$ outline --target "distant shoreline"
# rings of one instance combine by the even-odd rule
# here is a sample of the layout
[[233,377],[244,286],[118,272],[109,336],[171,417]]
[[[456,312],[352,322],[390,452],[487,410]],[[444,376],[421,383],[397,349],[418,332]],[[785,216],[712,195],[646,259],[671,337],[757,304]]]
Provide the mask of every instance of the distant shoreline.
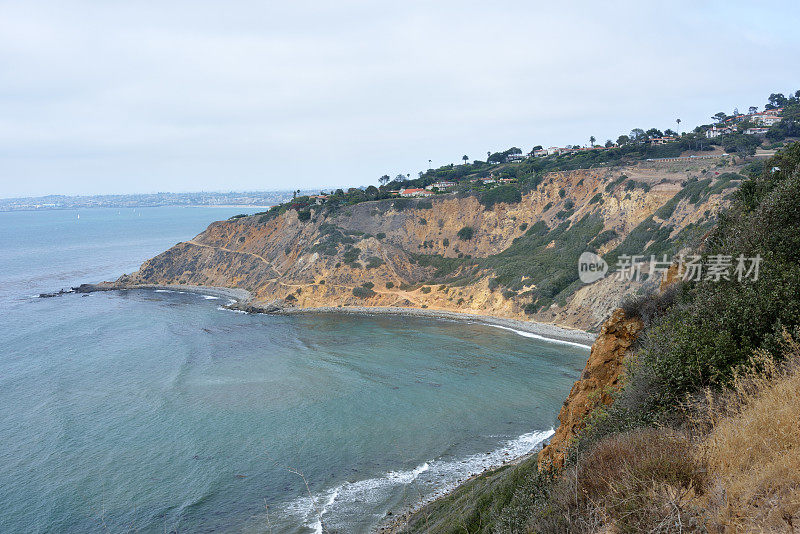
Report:
[[268,205],[231,204],[219,205],[189,204],[158,204],[156,205],[118,206],[56,206],[8,208],[6,207],[0,208],[0,213],[29,212],[54,211],[67,211],[90,210],[100,209],[119,210],[152,209],[153,208],[210,208],[233,209],[251,209],[268,210],[276,204]]

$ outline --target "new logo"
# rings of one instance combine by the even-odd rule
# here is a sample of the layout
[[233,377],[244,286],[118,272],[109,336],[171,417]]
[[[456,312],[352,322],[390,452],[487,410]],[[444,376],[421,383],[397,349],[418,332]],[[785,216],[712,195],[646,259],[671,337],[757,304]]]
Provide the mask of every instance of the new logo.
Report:
[[597,281],[604,277],[608,270],[608,265],[605,260],[598,255],[588,251],[581,254],[578,261],[579,277],[582,282],[587,284]]

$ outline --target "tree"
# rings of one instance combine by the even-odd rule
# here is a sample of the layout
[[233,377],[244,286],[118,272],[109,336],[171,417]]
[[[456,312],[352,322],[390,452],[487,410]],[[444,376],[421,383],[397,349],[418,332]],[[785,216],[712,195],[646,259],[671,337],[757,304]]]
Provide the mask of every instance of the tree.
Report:
[[727,117],[727,116],[728,115],[723,112],[719,112],[714,115],[711,118],[717,122],[715,123],[720,123],[724,121]]
[[389,176],[390,175],[382,175],[378,180],[381,185],[384,186],[391,180]]
[[680,134],[680,123],[682,122],[680,118],[678,118],[676,119],[677,127],[678,134]]
[[593,136],[590,136],[590,144],[593,148],[596,140],[595,136],[591,135]]
[[650,128],[652,129],[647,130],[646,134],[648,138],[656,138],[663,137],[663,133],[659,130],[655,128]]
[[431,169],[432,167],[432,160],[430,159],[428,161],[429,163],[429,167],[427,168]]
[[612,147],[614,144],[612,140],[608,139],[605,143],[605,147],[608,148]]
[[645,131],[640,128],[636,128],[630,131],[630,140],[635,142],[642,141],[643,141],[645,136]]
[[631,140],[629,136],[625,135],[620,135],[617,140],[617,145],[622,146],[627,145]]
[[402,182],[406,181],[406,176],[402,174],[398,174],[395,178],[395,181]]
[[750,106],[748,109],[748,114],[752,115],[753,114],[757,113],[758,109],[758,107],[756,106]]
[[784,107],[787,103],[787,98],[781,93],[774,93],[769,96],[768,101],[769,102],[765,107],[765,109],[774,109]]
[[466,155],[463,155],[462,157],[462,161],[463,159],[465,166],[470,158]]
[[664,135],[667,136],[674,137],[678,135],[676,132],[670,129],[666,129],[664,132]]

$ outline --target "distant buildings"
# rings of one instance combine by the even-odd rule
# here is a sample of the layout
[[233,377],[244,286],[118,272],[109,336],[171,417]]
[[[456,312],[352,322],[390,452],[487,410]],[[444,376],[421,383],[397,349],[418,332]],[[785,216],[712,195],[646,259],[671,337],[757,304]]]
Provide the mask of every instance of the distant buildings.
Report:
[[425,187],[426,190],[438,189],[439,190],[445,190],[457,186],[456,182],[448,181],[439,181]]
[[651,138],[647,141],[652,145],[662,145],[671,142],[675,141],[678,139],[676,137],[666,136],[665,137]]
[[505,159],[509,162],[517,162],[525,160],[527,157],[526,155],[519,153],[521,154],[509,154]]
[[733,127],[727,127],[714,125],[705,132],[706,138],[712,139],[720,136],[729,134],[733,132]]
[[751,122],[768,127],[772,126],[781,120],[780,114],[777,115],[773,114],[768,114],[767,111],[759,114],[755,114],[750,117]]
[[434,195],[436,193],[420,188],[409,188],[405,189],[400,189],[399,193],[401,197],[425,197]]

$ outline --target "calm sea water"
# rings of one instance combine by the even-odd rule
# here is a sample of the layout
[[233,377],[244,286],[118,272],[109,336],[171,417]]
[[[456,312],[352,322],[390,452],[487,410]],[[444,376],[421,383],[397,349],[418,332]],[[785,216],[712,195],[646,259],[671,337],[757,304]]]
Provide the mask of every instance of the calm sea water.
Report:
[[31,296],[84,282],[113,278],[136,269],[143,260],[202,231],[208,223],[243,211],[217,208],[156,208],[144,209],[64,211],[0,213],[0,511],[0,532],[219,532],[365,532],[388,512],[412,503],[475,472],[531,449],[550,433],[563,398],[585,362],[587,351],[573,346],[536,341],[508,331],[481,325],[414,319],[345,316],[283,317],[239,314],[221,309],[222,300],[198,294],[146,291],[111,292],[40,299]]

